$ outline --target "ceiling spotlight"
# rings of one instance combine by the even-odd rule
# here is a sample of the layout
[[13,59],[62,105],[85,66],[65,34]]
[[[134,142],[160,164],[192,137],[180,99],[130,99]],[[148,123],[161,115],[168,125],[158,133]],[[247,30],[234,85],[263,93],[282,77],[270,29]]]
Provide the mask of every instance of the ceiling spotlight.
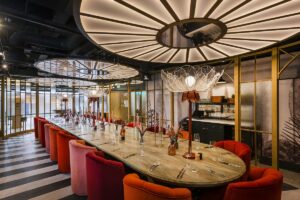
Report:
[[3,69],[7,69],[8,68],[7,64],[3,64],[2,67]]

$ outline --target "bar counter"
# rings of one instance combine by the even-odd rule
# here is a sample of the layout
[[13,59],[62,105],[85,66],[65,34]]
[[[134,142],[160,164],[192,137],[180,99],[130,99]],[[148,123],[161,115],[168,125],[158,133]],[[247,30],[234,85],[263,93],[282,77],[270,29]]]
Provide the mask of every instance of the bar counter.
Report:
[[[182,187],[193,187],[202,188],[223,185],[238,179],[243,175],[246,169],[244,162],[236,155],[226,150],[215,147],[211,148],[206,144],[193,142],[193,151],[197,156],[196,160],[186,160],[182,156],[188,147],[188,141],[183,139],[179,139],[179,147],[176,152],[175,156],[168,155],[169,138],[165,135],[157,134],[150,132],[146,132],[144,138],[144,145],[140,145],[138,131],[133,128],[126,128],[126,140],[121,142],[119,137],[120,125],[116,133],[114,124],[106,124],[105,131],[101,130],[94,131],[91,126],[82,124],[76,125],[71,122],[66,122],[61,118],[53,118],[48,120],[62,129],[96,147],[100,150],[117,160],[122,162],[129,167],[153,180]],[[184,171],[182,178],[178,178],[179,171]],[[200,160],[198,154],[202,153],[202,160]]]

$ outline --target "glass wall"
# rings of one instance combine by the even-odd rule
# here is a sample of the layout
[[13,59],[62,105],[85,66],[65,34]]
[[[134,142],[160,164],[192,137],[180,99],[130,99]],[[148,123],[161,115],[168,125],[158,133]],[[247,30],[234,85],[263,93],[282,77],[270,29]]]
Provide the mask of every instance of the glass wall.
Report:
[[[4,99],[4,129],[3,131],[5,136],[32,131],[34,127],[33,119],[36,115],[36,99],[37,101],[36,90],[37,88],[35,84],[23,80],[8,78],[4,78],[4,95],[1,99]],[[87,97],[85,102],[84,99],[84,95],[82,91],[77,89],[69,88],[56,87],[57,86],[53,85],[49,86],[39,86],[38,101],[39,116],[46,117],[50,117],[58,114],[60,111],[65,109],[72,110],[72,105],[73,95],[75,98],[75,111],[82,112],[84,107],[84,102],[87,106]],[[65,105],[62,99],[63,97],[67,97],[69,99]]]

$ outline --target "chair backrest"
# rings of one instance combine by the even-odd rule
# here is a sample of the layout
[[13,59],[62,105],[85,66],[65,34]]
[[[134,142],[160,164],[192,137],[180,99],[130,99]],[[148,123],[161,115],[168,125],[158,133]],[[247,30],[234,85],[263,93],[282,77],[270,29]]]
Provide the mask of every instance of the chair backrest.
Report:
[[215,146],[225,149],[235,154],[241,158],[244,162],[246,166],[246,171],[244,175],[242,176],[241,180],[247,180],[250,168],[251,155],[251,151],[250,147],[246,144],[239,142],[231,140],[224,140],[226,141],[222,141],[216,142]]
[[251,168],[249,175],[249,180],[241,182],[231,183],[227,186],[226,192],[223,200],[241,200],[239,199],[248,200],[281,200],[281,195],[283,179],[282,173],[277,170],[270,168]]
[[137,174],[130,174],[126,175],[123,181],[124,187],[124,200],[144,199],[159,200],[171,199],[174,200],[190,200],[192,199],[190,190],[189,190],[185,188],[171,188],[152,183],[141,180]]
[[75,136],[69,134],[64,131],[59,131],[57,134],[57,152],[58,168],[60,172],[65,173],[69,173],[70,171],[70,159],[69,142],[70,140],[77,139]]
[[86,146],[84,140],[70,140],[69,143],[70,155],[71,183],[72,191],[76,194],[81,196],[83,195],[87,195],[87,188],[86,169],[86,155],[87,153],[92,151],[96,151],[96,147]]
[[100,152],[90,152],[86,154],[87,181],[88,195],[89,200],[104,199],[123,200],[123,185],[122,181],[125,175],[125,171],[123,163],[105,159]]
[[[147,127],[146,130],[152,132],[156,132],[154,131],[158,132],[162,129],[157,126],[155,127],[151,126],[153,127]],[[167,133],[166,132],[166,129],[164,128],[162,128],[163,134]]]

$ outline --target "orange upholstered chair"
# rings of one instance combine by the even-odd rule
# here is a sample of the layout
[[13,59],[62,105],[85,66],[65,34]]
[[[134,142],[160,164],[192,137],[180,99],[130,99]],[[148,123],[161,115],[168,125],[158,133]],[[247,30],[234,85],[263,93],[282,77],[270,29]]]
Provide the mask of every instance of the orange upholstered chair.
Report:
[[189,138],[189,132],[184,130],[180,130],[180,132],[179,132],[181,136],[181,138],[186,139],[188,140]]
[[252,168],[250,171],[248,181],[230,183],[227,187],[226,194],[225,192],[224,200],[281,200],[281,196],[283,179],[282,173],[274,169],[270,168]]
[[170,199],[175,200],[191,200],[192,198],[190,190],[189,190],[185,188],[171,188],[152,183],[141,180],[137,174],[130,174],[125,176],[123,180],[124,190],[124,200],[166,200]]
[[73,193],[74,193],[80,196],[86,196],[87,194],[87,190],[86,159],[86,155],[87,153],[92,151],[96,151],[96,147],[86,146],[84,140],[71,140],[70,142],[69,140],[70,156],[71,176],[71,185]]
[[50,126],[54,126],[51,124],[45,124],[44,127],[45,132],[44,130],[45,136],[45,142],[46,152],[49,153],[50,153],[50,137],[49,132]]
[[246,171],[244,175],[242,176],[241,180],[247,180],[250,168],[251,154],[251,150],[248,145],[240,142],[238,142],[231,140],[227,140],[223,141],[220,141],[215,143],[215,146],[218,147],[225,149],[235,154],[241,158],[245,163],[246,167]]
[[39,117],[34,117],[34,128],[35,138],[38,138],[38,120],[43,118]]
[[53,125],[54,126],[50,126],[49,131],[50,147],[50,159],[53,161],[57,161],[57,133],[62,129],[60,129],[57,127]]
[[58,157],[57,158],[58,164],[58,168],[61,173],[70,173],[70,156],[69,145],[69,141],[73,139],[77,139],[76,137],[71,135],[64,131],[59,131],[57,134],[57,153]]
[[38,121],[38,137],[40,142],[43,147],[45,147],[45,132],[44,125],[49,123],[46,119],[40,118]]

